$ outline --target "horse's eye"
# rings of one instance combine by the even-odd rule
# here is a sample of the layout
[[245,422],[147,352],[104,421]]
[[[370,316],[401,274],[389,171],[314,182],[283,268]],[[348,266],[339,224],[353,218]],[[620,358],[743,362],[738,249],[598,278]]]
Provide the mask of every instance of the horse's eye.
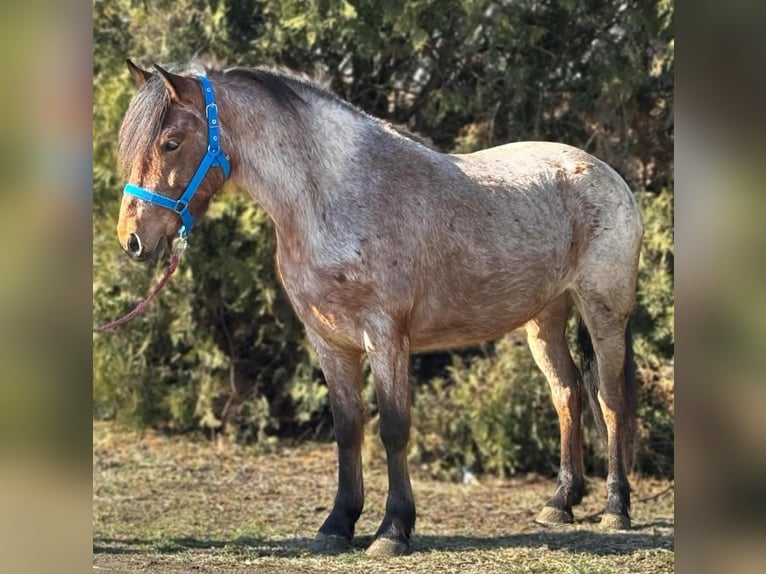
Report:
[[179,144],[176,140],[170,140],[161,145],[161,149],[166,152],[173,151],[178,148]]

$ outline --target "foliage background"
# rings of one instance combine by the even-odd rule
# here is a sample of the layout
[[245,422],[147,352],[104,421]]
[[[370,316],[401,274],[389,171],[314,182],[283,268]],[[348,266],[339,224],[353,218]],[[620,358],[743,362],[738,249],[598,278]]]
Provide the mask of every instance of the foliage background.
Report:
[[[146,293],[158,270],[135,265],[121,253],[114,232],[122,184],[116,169],[116,133],[134,88],[124,63],[127,56],[143,64],[183,62],[198,56],[214,57],[228,65],[284,66],[312,76],[358,107],[423,135],[441,152],[467,152],[512,141],[536,139],[560,141],[581,147],[610,163],[625,177],[640,199],[646,224],[634,325],[641,391],[637,471],[668,476],[673,474],[673,360],[674,338],[673,257],[673,84],[674,62],[673,5],[670,0],[424,0],[379,2],[370,0],[94,0],[93,294],[96,322],[122,313]],[[93,336],[94,418],[182,433],[202,433],[266,447],[277,440],[331,440],[332,426],[325,384],[301,328],[274,275],[272,222],[259,207],[232,190],[225,191],[199,226],[179,270],[150,311],[114,333]],[[502,475],[532,471],[554,474],[558,463],[558,427],[547,387],[517,332],[499,341],[460,351],[413,356],[414,409],[410,459],[441,476],[458,476],[463,467]],[[590,471],[604,471],[602,447],[593,430],[586,430],[586,464]],[[377,440],[367,440],[368,455],[381,456]],[[375,418],[374,392],[367,386],[371,418]]]

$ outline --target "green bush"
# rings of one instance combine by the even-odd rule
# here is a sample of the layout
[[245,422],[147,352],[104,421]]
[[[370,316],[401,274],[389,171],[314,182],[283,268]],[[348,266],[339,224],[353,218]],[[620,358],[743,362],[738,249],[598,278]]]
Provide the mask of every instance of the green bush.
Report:
[[[481,355],[468,359],[457,358],[444,376],[435,378],[426,384],[415,382],[412,422],[413,430],[409,453],[410,461],[437,477],[457,479],[465,466],[476,473],[486,472],[502,476],[533,471],[553,476],[559,468],[559,433],[558,420],[545,379],[535,364],[525,343],[508,336]],[[639,391],[638,423],[634,471],[646,474],[672,477],[674,432],[673,384],[669,366],[660,371],[640,370],[638,379]],[[605,444],[592,423],[592,416],[584,400],[583,431],[586,472],[606,474]],[[372,436],[368,438],[367,453],[373,456],[383,456],[379,440]]]
[[667,189],[658,194],[642,193],[637,194],[644,222],[645,232],[639,265],[639,274],[637,290],[637,304],[633,323],[636,336],[636,356],[639,367],[657,369],[673,357],[674,347],[674,229],[674,209],[673,196]]
[[436,377],[427,384],[416,384],[413,413],[413,432],[409,456],[437,476],[445,474],[453,476],[465,466],[478,473],[487,472],[503,476],[529,471],[556,472],[558,422],[545,379],[534,363],[523,338],[506,337],[493,346],[486,346],[485,352],[472,358],[457,357],[447,371],[447,377]]
[[[179,431],[200,429],[224,432],[242,442],[304,430],[317,417],[327,416],[326,386],[315,384],[320,376],[304,340],[302,328],[277,282],[273,263],[274,235],[268,216],[250,200],[233,194],[221,198],[195,230],[195,236],[172,280],[146,313],[118,330],[94,336],[94,416]],[[95,317],[104,318],[119,315],[143,295],[154,280],[149,272],[113,250],[97,249],[99,255],[94,275]],[[114,284],[118,276],[125,286]]]

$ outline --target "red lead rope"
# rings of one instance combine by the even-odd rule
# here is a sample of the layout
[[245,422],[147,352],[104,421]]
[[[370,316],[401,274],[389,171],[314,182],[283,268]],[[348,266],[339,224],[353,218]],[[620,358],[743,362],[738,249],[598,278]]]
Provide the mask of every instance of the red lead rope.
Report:
[[169,264],[164,276],[146,298],[142,301],[131,311],[121,317],[100,326],[93,328],[93,332],[103,332],[119,326],[127,322],[145,310],[153,299],[169,280],[176,269],[179,262],[183,247],[179,249],[174,249],[171,256]]

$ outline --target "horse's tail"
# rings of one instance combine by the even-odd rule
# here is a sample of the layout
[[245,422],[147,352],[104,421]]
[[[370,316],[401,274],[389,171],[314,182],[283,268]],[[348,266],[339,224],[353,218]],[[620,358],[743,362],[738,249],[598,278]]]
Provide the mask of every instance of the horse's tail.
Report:
[[[590,335],[581,316],[579,317],[577,341],[580,353],[580,369],[583,381],[597,429],[603,440],[607,441],[607,431],[603,413],[598,399],[599,381],[597,362]],[[632,341],[632,335],[629,320],[625,333],[624,387],[623,394],[627,408],[625,425],[626,431],[622,447],[626,469],[630,470],[633,465],[634,444],[636,428],[637,410],[637,384]]]

